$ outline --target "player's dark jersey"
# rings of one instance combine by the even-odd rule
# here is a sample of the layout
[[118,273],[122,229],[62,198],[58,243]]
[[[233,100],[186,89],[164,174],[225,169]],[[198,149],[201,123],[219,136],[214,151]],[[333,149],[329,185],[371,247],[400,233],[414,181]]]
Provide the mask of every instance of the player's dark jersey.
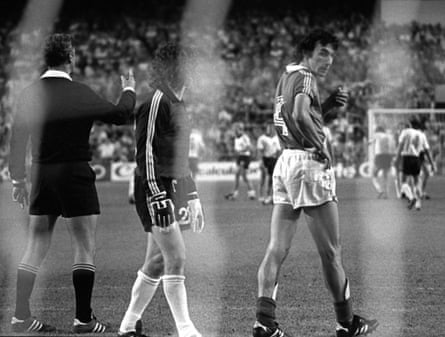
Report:
[[137,173],[142,176],[145,189],[148,196],[153,195],[165,190],[160,177],[176,178],[174,179],[185,177],[190,175],[190,171],[188,162],[189,142],[191,127],[189,117],[186,112],[184,102],[157,89],[138,110],[136,117],[136,151]]
[[[300,127],[293,117],[294,100],[297,94],[302,93],[307,94],[311,100],[311,119],[321,139],[324,140],[325,136],[323,130],[322,113],[318,89],[315,77],[310,70],[302,66],[294,64],[289,64],[282,75],[277,86],[276,93],[274,111],[274,123],[283,149],[302,149],[312,150],[313,146],[305,139]],[[322,148],[322,144],[317,144],[318,148]]]

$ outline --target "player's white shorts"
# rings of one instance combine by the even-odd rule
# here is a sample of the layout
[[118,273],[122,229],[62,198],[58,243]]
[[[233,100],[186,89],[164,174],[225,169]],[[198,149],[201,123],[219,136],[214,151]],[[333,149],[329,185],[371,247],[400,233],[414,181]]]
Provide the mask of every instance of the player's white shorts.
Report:
[[273,198],[274,204],[287,204],[292,205],[294,209],[302,207],[318,206],[330,201],[337,201],[336,194],[336,183],[334,171],[331,169],[326,169],[324,163],[316,160],[316,155],[306,151],[285,149],[279,157],[274,170],[273,177]]

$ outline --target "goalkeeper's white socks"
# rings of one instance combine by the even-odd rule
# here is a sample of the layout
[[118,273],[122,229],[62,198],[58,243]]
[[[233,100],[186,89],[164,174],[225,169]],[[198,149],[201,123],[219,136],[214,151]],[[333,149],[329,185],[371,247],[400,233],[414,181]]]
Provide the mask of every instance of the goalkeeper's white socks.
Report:
[[179,337],[201,337],[201,334],[196,329],[189,316],[187,298],[185,286],[185,276],[179,275],[165,275],[162,277],[163,283],[163,289],[168,303],[177,327]]
[[150,302],[153,297],[160,282],[160,279],[155,279],[151,278],[139,270],[137,274],[137,277],[132,288],[131,298],[130,303],[122,321],[119,330],[122,333],[130,332],[135,330],[136,321],[140,319],[143,313],[147,306]]

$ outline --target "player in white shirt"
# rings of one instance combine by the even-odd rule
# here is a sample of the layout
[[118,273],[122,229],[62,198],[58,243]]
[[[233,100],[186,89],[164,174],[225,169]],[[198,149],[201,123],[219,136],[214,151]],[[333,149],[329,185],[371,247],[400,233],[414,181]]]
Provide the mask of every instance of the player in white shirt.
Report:
[[239,182],[240,176],[246,184],[248,189],[248,198],[252,200],[255,199],[256,195],[255,191],[252,186],[247,176],[247,171],[249,167],[251,159],[252,151],[252,145],[249,136],[244,132],[244,123],[235,123],[235,129],[234,150],[236,154],[236,163],[235,182],[235,186],[233,191],[224,197],[229,200],[234,200],[238,197],[239,191]]
[[[421,164],[420,183],[421,191],[421,195],[422,199],[430,199],[430,197],[426,191],[426,186],[430,176],[432,175],[435,169],[435,165],[431,165],[434,161],[434,152],[433,148],[435,147],[435,141],[438,142],[438,137],[433,133],[429,132],[429,130],[424,123],[422,126],[422,131],[426,137],[427,151],[422,151],[420,155]],[[431,162],[430,160],[426,161],[428,154],[431,158]],[[429,154],[426,153],[429,152]]]
[[[268,124],[266,127],[265,133],[260,136],[257,141],[257,149],[261,157],[261,177],[259,191],[260,198],[258,199],[265,204],[272,204],[272,177],[274,168],[279,154],[281,149],[278,136],[276,135],[274,126],[272,124]],[[266,193],[264,196],[264,188],[266,184]]]
[[205,150],[205,145],[203,140],[202,135],[197,129],[193,128],[191,131],[190,137],[189,158],[189,165],[193,179],[195,179],[196,175],[198,172],[198,165],[200,156],[202,155]]
[[424,151],[434,170],[434,166],[425,134],[420,129],[420,123],[417,119],[413,119],[410,121],[411,127],[403,129],[399,137],[399,143],[396,158],[396,163],[402,161],[402,181],[401,192],[407,196],[409,202],[408,207],[410,210],[414,205],[417,210],[421,210],[421,188],[419,184],[419,176],[421,168],[421,161],[420,154]]
[[[389,193],[388,174],[391,168],[392,161],[396,151],[396,146],[394,136],[390,132],[386,131],[382,126],[377,126],[374,138],[369,141],[369,145],[373,146],[374,162],[372,182],[378,194],[378,198],[387,198]],[[381,171],[383,181],[379,182],[379,175]]]

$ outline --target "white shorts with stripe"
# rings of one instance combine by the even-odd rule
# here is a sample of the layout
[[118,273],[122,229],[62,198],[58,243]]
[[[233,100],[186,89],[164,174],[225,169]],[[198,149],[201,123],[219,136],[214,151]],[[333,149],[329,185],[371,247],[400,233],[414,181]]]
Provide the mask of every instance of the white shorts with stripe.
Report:
[[317,156],[313,153],[301,150],[297,150],[285,149],[279,157],[274,170],[273,177],[273,198],[274,204],[289,204],[295,209],[303,207],[319,206],[329,201],[337,201],[336,194],[336,183],[334,171],[330,168],[326,169],[324,163],[316,160]]

